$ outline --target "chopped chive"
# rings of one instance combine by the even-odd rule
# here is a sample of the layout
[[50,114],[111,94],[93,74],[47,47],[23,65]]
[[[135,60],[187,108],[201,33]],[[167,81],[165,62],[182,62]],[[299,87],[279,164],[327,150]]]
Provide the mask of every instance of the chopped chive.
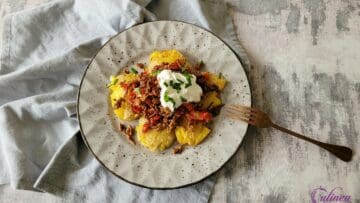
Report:
[[138,71],[133,67],[131,67],[130,70],[132,73],[137,74],[138,74]]
[[164,82],[163,84],[167,87],[168,87],[168,83]]
[[164,101],[167,102],[171,102],[173,105],[174,107],[176,103],[174,100],[174,99],[169,96],[167,90],[164,95]]
[[173,89],[177,90],[178,94],[180,92],[181,88],[181,83],[177,83],[172,80],[170,80],[170,85]]
[[187,81],[186,85],[185,83],[185,88],[187,88],[191,86],[192,84],[191,80],[192,76],[188,73],[184,72],[183,74]]
[[170,86],[173,87],[174,85],[174,84],[173,80],[170,80]]
[[153,72],[153,75],[157,76],[161,71],[162,70],[157,70]]
[[219,78],[223,78],[222,72],[220,72],[218,76]]
[[141,94],[139,87],[135,88],[134,87],[134,91],[139,95]]
[[182,96],[180,96],[180,98],[182,102],[186,102],[187,100]]
[[200,69],[204,64],[203,60],[202,59],[199,63]]
[[184,84],[184,82],[182,80],[178,79],[177,80],[180,84]]
[[114,85],[118,82],[118,78],[117,78],[115,79],[111,82],[111,83],[106,86],[108,88],[113,85]]

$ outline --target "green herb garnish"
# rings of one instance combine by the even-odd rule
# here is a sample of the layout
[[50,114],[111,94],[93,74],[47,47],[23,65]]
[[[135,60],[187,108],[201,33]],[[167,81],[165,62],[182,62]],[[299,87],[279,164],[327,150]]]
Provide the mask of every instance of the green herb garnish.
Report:
[[163,84],[167,87],[168,87],[168,83],[164,82]]
[[106,86],[108,88],[113,85],[117,84],[118,80],[118,78],[117,78],[115,79],[114,79],[111,83]]
[[186,102],[187,100],[182,96],[180,96],[180,98],[182,102]]
[[182,80],[178,79],[177,80],[180,84],[184,84],[184,82]]
[[136,92],[139,96],[141,93],[139,87],[135,88],[134,87],[134,92]]
[[204,67],[204,62],[201,60],[199,63],[199,64],[200,69],[203,65]]
[[222,72],[220,72],[218,76],[220,79],[223,78]]
[[180,92],[181,88],[181,83],[177,83],[172,80],[170,80],[170,85],[173,89],[177,90],[178,94]]
[[156,70],[151,73],[156,76],[161,72],[161,71],[162,70]]
[[191,86],[192,84],[191,80],[192,76],[188,73],[184,72],[183,74],[187,81],[186,85],[185,83],[185,88],[187,88]]
[[164,101],[167,102],[171,102],[173,105],[174,107],[176,103],[174,99],[169,96],[167,90],[164,95]]
[[133,67],[131,67],[130,70],[132,73],[137,74],[138,74],[138,71]]

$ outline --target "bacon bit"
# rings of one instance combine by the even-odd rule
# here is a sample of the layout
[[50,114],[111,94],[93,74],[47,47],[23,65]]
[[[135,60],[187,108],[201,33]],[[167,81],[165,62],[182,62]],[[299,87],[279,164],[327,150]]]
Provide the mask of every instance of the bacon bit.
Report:
[[134,130],[131,126],[128,126],[125,133],[127,137],[131,144],[132,143],[134,146],[136,144],[133,138]]
[[212,120],[212,116],[211,113],[210,113],[206,111],[192,111],[186,114],[186,118],[191,121],[191,120],[198,121],[202,121],[206,123],[210,122]]
[[145,123],[143,126],[142,132],[143,131],[145,133],[149,130],[150,126],[150,124],[149,123]]
[[209,80],[210,78],[210,73],[208,72],[202,72],[202,74],[206,80]]
[[124,69],[124,71],[123,72],[127,74],[129,74],[130,73],[128,69]]
[[178,145],[174,147],[173,150],[173,154],[180,154],[183,150],[184,149],[183,145]]
[[171,130],[175,129],[179,116],[175,116],[180,114],[175,114],[171,120],[170,121],[169,126],[168,124],[168,129]]
[[137,81],[132,81],[134,82],[129,83],[127,88],[132,91],[139,86],[139,82]]
[[133,91],[132,90],[129,94],[129,98],[132,100],[134,100],[137,96],[137,94]]
[[157,124],[157,122],[158,124],[161,118],[162,117],[158,115],[154,115],[154,116],[150,118],[149,122],[151,126],[153,126]]
[[135,145],[136,144],[133,137],[134,133],[134,131],[133,127],[132,127],[129,125],[127,126],[123,124],[119,124],[119,129],[131,144]]
[[120,86],[124,88],[126,91],[128,89],[129,85],[130,84],[122,82],[121,84],[120,82]]
[[201,68],[201,66],[199,65],[195,65],[193,68],[196,70],[200,70]]
[[156,70],[161,70],[165,68],[163,68],[164,64],[162,65],[155,65],[153,69]]
[[125,132],[126,130],[126,125],[120,123],[119,126],[120,133],[121,132]]
[[185,104],[181,104],[189,111],[193,111],[194,109],[194,105],[191,103],[183,103]]
[[147,106],[152,106],[153,103],[151,98],[147,98],[145,101],[145,104],[149,105]]
[[116,100],[116,101],[114,105],[114,108],[117,109],[121,107],[123,100],[124,99],[120,99]]
[[168,69],[175,70],[180,70],[183,65],[183,61],[179,60],[175,61],[175,62],[168,65]]
[[165,117],[170,117],[172,114],[171,110],[167,107],[166,108],[162,107],[160,107],[160,113]]
[[141,63],[138,63],[136,64],[138,68],[139,66],[140,69],[144,69],[145,65]]
[[141,113],[143,110],[141,106],[132,105],[131,108],[134,113]]

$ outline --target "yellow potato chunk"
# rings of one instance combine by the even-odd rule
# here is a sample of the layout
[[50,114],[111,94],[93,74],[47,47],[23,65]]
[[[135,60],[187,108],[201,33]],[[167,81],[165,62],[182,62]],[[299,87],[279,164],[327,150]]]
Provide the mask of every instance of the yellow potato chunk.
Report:
[[[110,92],[110,99],[112,107],[115,108],[115,105],[118,100],[123,98],[125,95],[125,89],[119,84],[122,82],[131,82],[137,79],[138,76],[135,74],[129,73],[131,74],[122,74],[116,77],[111,75],[110,79],[110,83],[111,85],[109,86]],[[137,118],[137,115],[132,112],[130,104],[124,101],[122,101],[121,105],[119,108],[115,109],[114,110],[115,115],[119,118],[123,120],[133,120]]]
[[115,77],[116,76],[111,76],[110,79],[109,87],[110,91],[110,97],[112,105],[114,105],[117,100],[124,97],[125,93],[125,89],[119,84],[123,82],[128,83],[129,83],[138,79],[138,75],[136,74],[131,73],[127,74],[123,73],[125,74],[121,74]]
[[220,77],[219,76],[212,73],[209,73],[209,78],[208,83],[214,85],[215,85],[221,90],[223,90],[225,86],[227,81],[224,79],[226,78]]
[[126,74],[127,73],[123,73],[119,75],[116,78],[118,79],[118,83],[125,82],[125,83],[129,83],[134,81],[140,78],[139,77],[138,75],[134,73],[130,73]]
[[123,89],[120,85],[113,85],[108,88],[111,90],[110,97],[112,107],[114,107],[115,104],[117,100],[118,100],[124,97],[125,93],[124,87]]
[[134,113],[131,109],[130,103],[123,101],[120,108],[114,109],[114,112],[117,117],[123,120],[125,120],[129,121],[137,119],[138,115]]
[[201,109],[209,109],[214,108],[221,105],[222,103],[221,99],[218,97],[218,93],[214,91],[206,93],[200,103],[201,105]]
[[195,146],[202,142],[209,134],[211,130],[199,122],[198,124],[196,124],[192,130],[184,126],[178,126],[175,130],[176,137],[178,142],[181,144],[187,144],[193,146]]
[[156,150],[162,151],[168,148],[172,145],[175,140],[175,135],[173,131],[169,131],[166,129],[162,130],[150,129],[146,132],[143,132],[143,128],[144,124],[148,121],[144,118],[140,118],[138,126],[136,127],[137,137],[141,145],[145,146],[147,148],[152,151],[158,151]]
[[186,59],[179,51],[175,50],[164,50],[162,51],[155,51],[151,53],[149,61],[150,61],[148,68],[149,72],[152,72],[153,68],[158,65],[160,65],[164,63],[169,63],[169,64],[173,63],[178,60],[185,62],[186,62]]

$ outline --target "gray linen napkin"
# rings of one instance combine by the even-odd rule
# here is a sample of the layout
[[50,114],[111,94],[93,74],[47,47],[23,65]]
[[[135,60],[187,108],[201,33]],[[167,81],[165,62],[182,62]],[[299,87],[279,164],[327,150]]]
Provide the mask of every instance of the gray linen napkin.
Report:
[[4,20],[1,56],[0,79],[0,184],[11,184],[13,188],[45,191],[58,195],[70,201],[83,202],[207,202],[216,178],[212,177],[195,185],[175,190],[151,190],[131,185],[117,178],[103,168],[91,155],[84,145],[78,132],[78,124],[75,116],[75,105],[77,89],[84,69],[91,58],[109,38],[117,33],[138,23],[160,19],[180,20],[197,24],[216,33],[236,51],[245,66],[249,65],[246,55],[237,41],[233,26],[225,5],[220,1],[176,0],[149,1],[145,0],[130,1],[126,0],[118,1],[106,0],[98,1],[76,0],[56,0],[35,8],[7,16]]

